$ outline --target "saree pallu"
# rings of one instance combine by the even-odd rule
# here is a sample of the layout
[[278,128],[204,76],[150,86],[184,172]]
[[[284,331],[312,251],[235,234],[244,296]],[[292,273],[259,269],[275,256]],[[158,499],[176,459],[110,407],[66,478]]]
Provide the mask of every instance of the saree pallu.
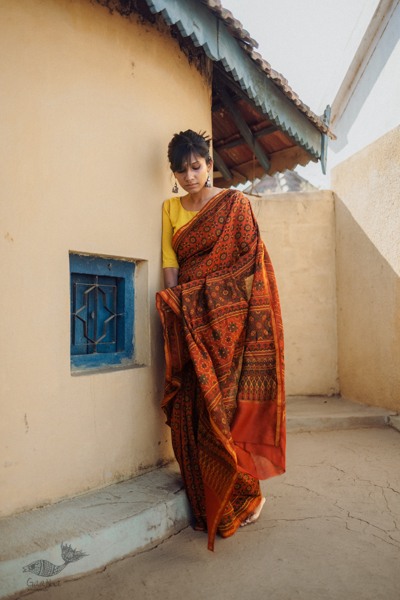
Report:
[[273,268],[260,234],[248,199],[240,191],[222,190],[186,225],[177,231],[173,238],[173,246],[179,261],[179,285],[158,292],[156,300],[163,327],[166,368],[164,396],[162,406],[171,429],[172,443],[195,520],[195,528],[208,530],[208,547],[213,551],[216,532],[225,537],[232,535],[244,520],[254,511],[261,499],[259,481],[284,472],[286,443],[283,344],[283,331],[279,300]]

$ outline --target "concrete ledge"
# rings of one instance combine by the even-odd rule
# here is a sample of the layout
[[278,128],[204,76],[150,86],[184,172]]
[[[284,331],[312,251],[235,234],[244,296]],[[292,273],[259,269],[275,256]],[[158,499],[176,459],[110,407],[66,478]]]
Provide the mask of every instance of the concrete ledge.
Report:
[[339,397],[292,396],[287,399],[287,432],[303,432],[320,430],[354,429],[368,427],[380,427],[387,426],[395,413],[383,408],[370,406],[349,401]]
[[395,416],[390,416],[389,421],[389,425],[394,428],[398,431],[400,432],[400,415],[393,415]]
[[[179,474],[175,467],[166,467],[118,484],[46,507],[0,520],[0,538],[1,542],[0,557],[0,597],[4,598],[13,594],[53,585],[60,579],[78,576],[100,568],[127,555],[155,545],[163,539],[177,533],[189,524],[189,507]],[[63,542],[69,548],[64,548],[70,558],[74,556],[72,551],[76,549],[75,559],[57,573],[57,568],[64,564],[61,546]],[[33,565],[27,570],[27,565]]]

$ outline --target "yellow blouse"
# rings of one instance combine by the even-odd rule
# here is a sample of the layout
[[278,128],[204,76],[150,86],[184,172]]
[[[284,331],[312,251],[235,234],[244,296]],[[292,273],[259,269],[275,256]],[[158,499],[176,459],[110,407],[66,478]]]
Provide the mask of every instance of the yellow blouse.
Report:
[[190,211],[183,208],[180,197],[174,197],[164,201],[162,213],[162,264],[163,268],[170,267],[178,268],[179,267],[176,255],[172,247],[172,238],[176,231],[195,217],[198,211]]

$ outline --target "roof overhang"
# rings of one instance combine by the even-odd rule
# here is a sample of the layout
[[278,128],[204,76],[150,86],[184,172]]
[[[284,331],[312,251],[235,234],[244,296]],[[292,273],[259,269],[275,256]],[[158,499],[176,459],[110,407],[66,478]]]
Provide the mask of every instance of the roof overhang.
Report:
[[299,164],[304,165],[311,161],[321,161],[323,171],[326,160],[327,134],[329,135],[328,123],[312,113],[289,87],[283,77],[274,71],[253,49],[256,45],[229,12],[222,8],[219,0],[143,0],[153,15],[160,15],[166,24],[178,32],[184,42],[202,51],[213,63],[212,94],[212,110],[214,161],[216,168],[215,179],[231,184],[294,167]]

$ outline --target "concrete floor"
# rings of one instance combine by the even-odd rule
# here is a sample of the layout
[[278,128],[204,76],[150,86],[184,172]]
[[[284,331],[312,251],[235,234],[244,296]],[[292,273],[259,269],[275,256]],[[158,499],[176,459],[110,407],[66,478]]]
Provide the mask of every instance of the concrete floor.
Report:
[[231,539],[218,539],[214,553],[207,550],[206,535],[188,528],[162,542],[155,548],[123,559],[107,566],[100,572],[90,574],[74,581],[49,582],[46,589],[35,590],[35,583],[44,584],[33,576],[29,600],[170,600],[182,599],[189,600],[298,600],[400,600],[400,433],[389,426],[328,431],[291,432],[288,437],[288,469],[286,475],[262,484],[268,500],[257,523],[240,529]]

